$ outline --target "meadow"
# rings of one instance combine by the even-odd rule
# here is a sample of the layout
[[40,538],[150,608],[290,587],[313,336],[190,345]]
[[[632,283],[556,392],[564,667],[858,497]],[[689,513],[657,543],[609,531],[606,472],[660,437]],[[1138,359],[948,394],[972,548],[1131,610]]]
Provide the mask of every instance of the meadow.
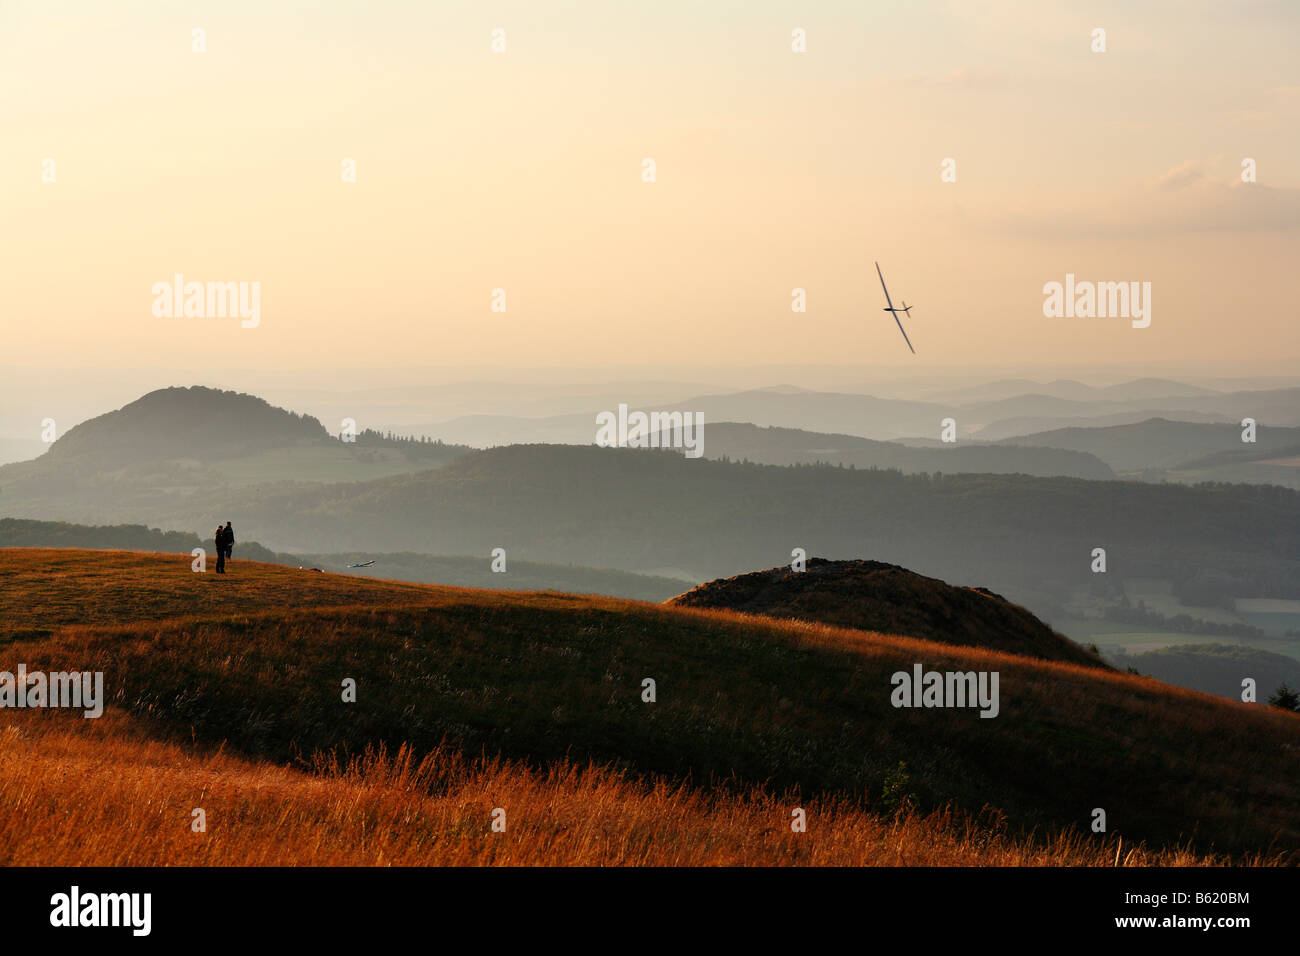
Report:
[[[6,862],[644,863],[1049,864],[1286,863],[1300,847],[1300,715],[1232,702],[1107,670],[837,627],[554,592],[516,593],[385,582],[236,560],[227,576],[193,573],[186,555],[6,548],[0,574],[0,669],[103,670],[109,706],[100,721],[45,711],[0,711],[0,845]],[[890,674],[920,661],[928,668],[1000,671],[1002,706],[994,721],[969,710],[899,711],[889,705]],[[191,833],[190,814],[204,806],[208,833]],[[808,812],[807,833],[789,828],[795,806]],[[508,830],[493,834],[489,814],[504,807]],[[1088,828],[1098,807],[1107,812],[1107,833]],[[346,680],[356,681],[356,703],[343,700]],[[656,700],[644,700],[645,679],[655,680]]]

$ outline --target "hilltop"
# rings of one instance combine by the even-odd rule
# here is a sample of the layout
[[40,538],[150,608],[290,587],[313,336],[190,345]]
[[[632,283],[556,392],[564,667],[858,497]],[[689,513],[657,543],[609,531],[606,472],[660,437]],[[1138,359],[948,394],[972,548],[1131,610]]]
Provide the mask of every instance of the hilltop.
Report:
[[904,635],[950,644],[999,650],[1031,657],[1105,668],[1100,660],[1063,635],[1057,633],[1025,609],[984,588],[956,587],[895,565],[866,560],[836,561],[809,557],[804,571],[795,572],[788,565],[705,583],[666,602],[669,606],[728,610],[749,614],[816,622],[867,631]]
[[434,441],[385,435],[362,427],[347,443],[330,434],[317,418],[276,407],[253,395],[198,386],[157,389],[114,411],[87,420],[66,431],[38,458],[0,466],[0,495],[7,517],[50,518],[87,523],[164,523],[176,527],[212,527],[214,496],[254,488],[298,487],[310,483],[357,481],[427,469],[450,462],[469,449]]
[[197,386],[158,389],[120,408],[76,425],[53,443],[47,453],[52,463],[69,464],[75,459],[92,459],[100,466],[112,467],[157,460],[193,458],[206,463],[249,454],[300,441],[329,439],[327,431],[317,419],[278,408],[252,395]]
[[[0,859],[30,861],[61,846],[75,859],[202,859],[301,860],[343,854],[428,862],[431,846],[489,861],[525,858],[568,821],[610,820],[606,838],[576,822],[590,854],[637,860],[694,859],[725,819],[752,821],[752,832],[729,830],[726,860],[790,860],[849,841],[833,860],[865,862],[932,860],[1005,860],[1025,862],[1050,847],[1058,860],[1102,864],[1146,841],[1136,859],[1199,861],[1207,850],[1243,854],[1300,850],[1300,716],[1219,699],[1113,671],[887,634],[565,593],[518,593],[400,584],[243,561],[226,577],[193,573],[182,555],[14,549],[0,567],[0,601],[7,609],[0,668],[102,670],[109,705],[101,722],[38,711],[5,713],[13,731],[0,742],[0,819],[24,819]],[[890,705],[891,674],[919,663],[937,670],[999,671],[1002,709],[994,720],[969,709],[897,710]],[[64,810],[26,798],[34,759],[46,780],[79,779],[89,766],[113,766],[70,812],[75,819],[136,821],[107,830],[139,841],[86,844]],[[193,793],[209,790],[209,819],[223,823],[212,844],[158,833],[159,813],[186,836]],[[510,793],[516,856],[486,842],[488,812]],[[276,847],[240,834],[319,816],[332,823],[292,830],[292,844]],[[788,843],[789,806],[813,807],[818,835],[811,844]],[[1100,805],[1112,821],[1106,836],[1089,832],[1090,812]],[[270,820],[247,809],[274,796],[279,809]],[[341,701],[342,679],[356,680],[356,703]],[[647,677],[657,682],[656,701],[642,699]],[[610,805],[640,817],[613,822]],[[356,815],[382,796],[386,809]],[[569,809],[552,821],[552,800]]]

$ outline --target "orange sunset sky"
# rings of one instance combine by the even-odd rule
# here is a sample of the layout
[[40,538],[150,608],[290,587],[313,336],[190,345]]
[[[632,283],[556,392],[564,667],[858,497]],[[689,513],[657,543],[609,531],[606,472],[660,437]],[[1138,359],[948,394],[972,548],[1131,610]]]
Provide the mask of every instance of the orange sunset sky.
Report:
[[[822,363],[890,365],[1199,362],[1236,373],[1297,354],[1295,273],[1300,254],[1300,4],[1276,2],[933,2],[118,3],[0,2],[0,270],[6,365],[296,368],[355,362],[383,366]],[[1082,279],[1152,283],[1152,326],[1136,331],[1124,320],[1044,318],[1042,286],[1070,272]],[[150,287],[178,273],[190,280],[261,282],[261,324],[244,330],[236,318],[156,318]],[[883,306],[872,260],[880,260],[892,294],[916,306],[909,327],[919,355],[909,356]],[[790,312],[793,288],[807,289],[808,312]],[[1242,159],[1255,160],[1257,182],[1241,183]],[[506,312],[490,311],[494,288],[506,289]],[[1092,52],[1094,28],[1106,30],[1106,53]],[[955,160],[956,182],[940,181],[944,158]],[[657,182],[642,182],[644,158],[655,159]],[[792,52],[794,30],[806,31],[806,53]],[[342,182],[341,162],[351,158],[357,182]],[[205,30],[206,52],[193,52],[193,29]],[[496,28],[505,30],[506,52],[491,50]],[[42,181],[43,160],[54,159],[55,181]]]

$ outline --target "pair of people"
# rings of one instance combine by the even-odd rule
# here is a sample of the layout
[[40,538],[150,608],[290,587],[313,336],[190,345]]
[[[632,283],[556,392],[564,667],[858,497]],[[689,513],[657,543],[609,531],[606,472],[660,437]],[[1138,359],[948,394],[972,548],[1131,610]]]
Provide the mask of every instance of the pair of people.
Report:
[[225,573],[225,561],[232,556],[234,540],[234,532],[229,520],[224,526],[218,525],[214,534],[214,544],[217,556],[216,573]]

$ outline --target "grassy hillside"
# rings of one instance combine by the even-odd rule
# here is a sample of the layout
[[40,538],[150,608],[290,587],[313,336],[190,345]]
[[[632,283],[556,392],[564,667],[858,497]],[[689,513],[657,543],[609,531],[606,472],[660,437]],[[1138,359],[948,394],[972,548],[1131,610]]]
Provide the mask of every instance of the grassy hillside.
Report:
[[[1112,838],[1241,854],[1300,850],[1300,716],[1231,702],[1104,670],[862,631],[555,593],[521,594],[408,585],[246,563],[227,577],[193,574],[186,562],[160,555],[14,549],[0,568],[0,600],[7,609],[0,666],[104,671],[111,720],[150,745],[213,753],[219,746],[230,760],[313,769],[317,752],[363,754],[368,746],[410,747],[417,760],[441,746],[471,758],[500,754],[572,793],[578,785],[548,772],[593,762],[627,774],[628,788],[660,805],[681,786],[709,788],[772,821],[772,839],[789,827],[767,799],[798,787],[799,800],[878,817],[909,803],[923,812],[949,805],[972,816],[989,806],[1019,847],[1030,827],[1071,834],[1079,847],[1104,841],[1086,830],[1093,807],[1106,808]],[[998,670],[1002,713],[991,721],[970,710],[896,710],[889,704],[891,674],[918,662],[938,670]],[[79,735],[92,720],[30,712],[22,719]],[[408,785],[383,774],[363,792],[384,807],[385,787]],[[31,753],[22,725],[4,753]],[[343,678],[357,681],[357,703],[340,701]],[[471,814],[478,820],[500,791],[486,790]],[[118,780],[111,789],[123,803],[140,790]],[[657,680],[657,702],[642,702],[642,680]],[[91,753],[64,743],[69,767]],[[859,848],[879,834],[863,819]],[[431,818],[455,805],[423,802]],[[264,800],[293,799],[288,785]]]
[[[427,866],[431,865],[582,866],[818,865],[841,866],[1168,866],[1281,863],[1285,856],[1246,854],[1232,859],[1175,848],[1163,850],[1134,845],[1118,837],[1058,833],[1031,841],[1013,836],[995,812],[969,817],[952,812],[871,814],[854,801],[775,795],[756,788],[739,794],[640,780],[615,769],[561,762],[544,773],[500,758],[468,760],[454,750],[438,749],[417,760],[407,748],[391,756],[378,751],[343,761],[321,758],[307,771],[149,740],[122,719],[66,727],[27,716],[0,730],[0,866]],[[806,811],[810,829],[796,836],[787,823],[796,804]],[[490,831],[491,812],[498,807],[508,813],[505,833]],[[191,828],[196,803],[205,811],[208,830],[197,836]]]
[[[235,548],[239,559],[318,568],[345,574],[418,582],[520,590],[563,590],[572,592],[604,594],[658,602],[679,593],[689,582],[682,579],[578,566],[507,560],[505,572],[493,572],[488,556],[441,556],[413,553],[356,552],[299,555],[273,552],[254,542],[240,541]],[[0,547],[79,548],[152,551],[187,556],[196,548],[204,548],[211,561],[215,554],[211,539],[176,531],[164,531],[137,525],[89,526],[70,523],[0,518]],[[348,565],[372,563],[368,568],[352,568]]]
[[[683,579],[580,566],[507,560],[505,572],[493,572],[489,556],[441,556],[413,553],[350,552],[338,554],[277,555],[278,563],[302,564],[349,575],[476,588],[520,590],[560,590],[573,593],[598,594],[649,601],[661,601],[677,594],[691,583]],[[365,568],[348,568],[352,564],[373,561],[375,565]]]
[[892,634],[901,634],[945,643],[1005,651],[1016,654],[1095,667],[1104,666],[1099,659],[1063,635],[1057,633],[1024,609],[987,590],[951,586],[900,567],[873,561],[832,561],[809,557],[804,571],[796,572],[786,566],[708,582],[669,600],[669,606],[728,610]]

